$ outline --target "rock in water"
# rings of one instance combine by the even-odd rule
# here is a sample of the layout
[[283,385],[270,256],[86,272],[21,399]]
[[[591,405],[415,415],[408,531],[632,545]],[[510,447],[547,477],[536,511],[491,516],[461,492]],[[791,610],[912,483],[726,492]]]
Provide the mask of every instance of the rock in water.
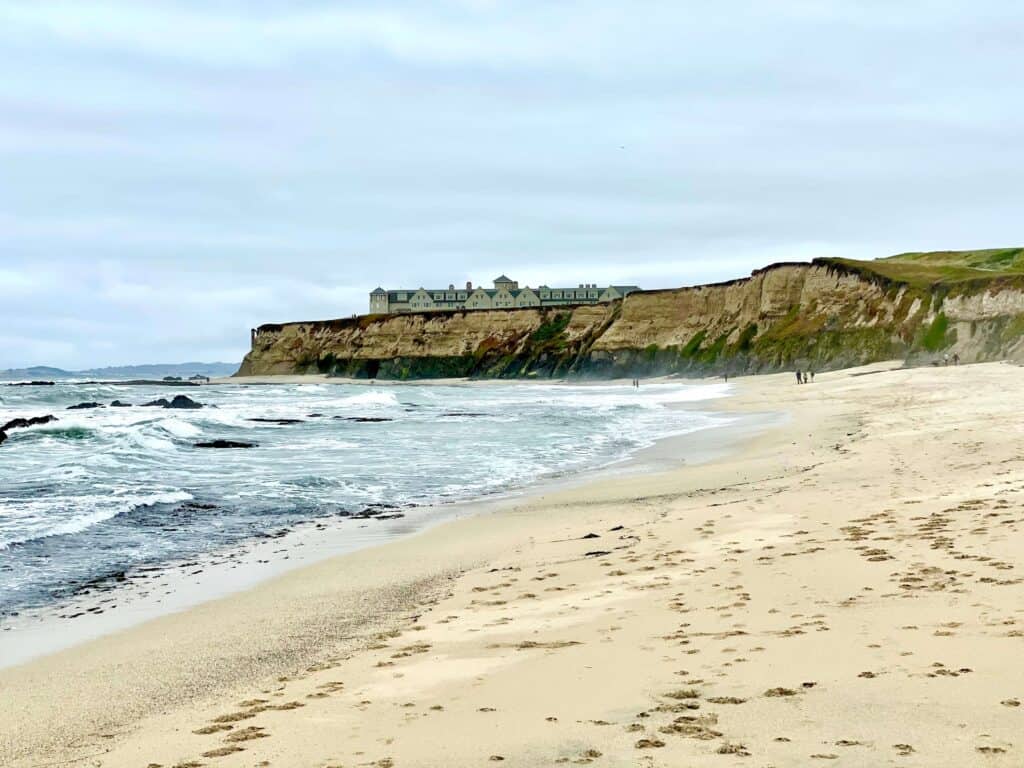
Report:
[[18,428],[23,428],[31,426],[46,424],[57,420],[56,416],[50,415],[40,417],[24,418],[19,418],[9,421],[0,428],[0,432],[4,432],[11,429]]
[[166,398],[162,398],[142,404],[145,407],[158,407],[180,409],[198,409],[203,407],[203,405],[184,395],[177,395],[170,402]]
[[203,405],[184,395],[178,395],[165,407],[179,409],[198,409],[203,407]]
[[103,407],[100,403],[96,402],[85,402],[67,407],[67,410],[90,409],[99,408]]
[[253,443],[232,441],[228,440],[218,439],[212,441],[195,443],[193,447],[202,448],[216,448],[220,449],[233,448],[248,448],[255,447],[259,444]]
[[11,429],[22,428],[49,423],[57,420],[56,416],[50,415],[40,417],[24,418],[17,418],[9,421],[0,428],[0,445],[8,439],[7,431]]
[[125,403],[119,400],[115,400],[110,403],[110,407],[131,407],[131,403]]

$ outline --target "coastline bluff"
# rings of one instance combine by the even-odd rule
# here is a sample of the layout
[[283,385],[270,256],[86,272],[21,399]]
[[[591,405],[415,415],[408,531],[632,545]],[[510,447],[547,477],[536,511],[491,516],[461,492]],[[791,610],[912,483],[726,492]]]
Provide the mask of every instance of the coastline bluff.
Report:
[[771,371],[799,366],[823,370],[903,357],[922,364],[957,355],[963,362],[1024,357],[1024,275],[998,273],[954,282],[887,275],[889,260],[870,262],[820,258],[810,263],[781,263],[757,270],[749,277],[718,284],[638,292],[607,305],[362,316],[348,319],[263,325],[253,331],[252,346],[237,375],[322,373],[359,378],[405,379],[474,376],[482,377],[625,376],[678,373],[698,375]]

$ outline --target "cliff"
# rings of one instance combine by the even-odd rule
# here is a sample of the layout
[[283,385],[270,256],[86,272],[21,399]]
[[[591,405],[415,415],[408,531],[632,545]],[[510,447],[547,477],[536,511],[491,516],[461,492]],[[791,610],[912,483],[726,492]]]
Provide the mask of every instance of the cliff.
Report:
[[488,377],[588,375],[604,377],[676,373],[754,372],[807,366],[819,370],[897,358],[922,363],[957,353],[964,362],[1024,357],[1024,248],[906,255],[871,262],[836,259],[773,265],[728,283],[635,293],[612,305],[364,316],[351,319],[264,325],[254,331],[252,349],[239,369],[239,376],[320,372],[342,376],[396,378],[475,376]]

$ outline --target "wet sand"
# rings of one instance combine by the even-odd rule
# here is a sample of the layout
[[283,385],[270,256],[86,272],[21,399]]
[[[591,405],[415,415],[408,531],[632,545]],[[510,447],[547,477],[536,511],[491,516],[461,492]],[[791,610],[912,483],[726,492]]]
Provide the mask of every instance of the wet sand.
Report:
[[797,387],[791,374],[736,379],[738,395],[716,405],[735,411],[788,411],[789,419],[708,463],[625,477],[612,476],[522,500],[497,512],[440,525],[415,536],[299,569],[258,586],[0,673],[0,765],[36,766],[69,759],[93,766],[444,766],[592,764],[596,766],[810,765],[1013,766],[1024,764],[1024,562],[1024,421],[1015,397],[1023,373],[1017,366],[989,365],[908,370],[884,366],[819,375],[815,384]]

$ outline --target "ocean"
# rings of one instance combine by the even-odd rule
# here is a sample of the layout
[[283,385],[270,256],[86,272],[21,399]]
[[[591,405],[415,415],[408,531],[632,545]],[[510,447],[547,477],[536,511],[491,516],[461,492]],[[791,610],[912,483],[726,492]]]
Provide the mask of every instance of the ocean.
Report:
[[[182,387],[67,382],[49,386],[0,386],[0,426],[13,418],[55,415],[57,422],[10,431],[0,449],[0,621],[24,611],[56,605],[94,587],[115,585],[137,574],[256,540],[283,536],[298,526],[328,522],[333,526],[372,526],[399,519],[413,523],[429,507],[510,493],[541,480],[561,477],[619,462],[660,439],[726,424],[730,417],[700,410],[698,403],[727,395],[728,384],[659,383],[640,386],[527,383],[210,385]],[[204,405],[198,410],[143,407],[142,403],[181,394]],[[195,444],[216,440],[255,443],[251,448],[208,449]],[[100,402],[105,408],[66,410],[81,402]],[[133,404],[129,407],[110,407],[113,400]]]

